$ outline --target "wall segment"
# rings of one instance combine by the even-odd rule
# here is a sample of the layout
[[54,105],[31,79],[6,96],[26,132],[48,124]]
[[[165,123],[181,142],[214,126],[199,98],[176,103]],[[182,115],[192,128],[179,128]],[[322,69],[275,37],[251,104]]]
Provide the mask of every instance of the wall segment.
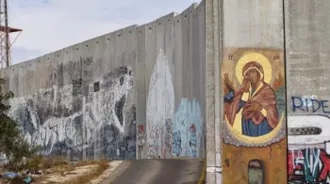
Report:
[[[329,61],[329,29],[330,17],[326,10],[330,7],[329,1],[308,1],[304,0],[297,3],[291,0],[285,1],[285,24],[287,43],[287,70],[288,98],[287,102],[288,110],[288,182],[315,183],[329,183],[329,168],[330,164],[329,159],[329,133],[328,129],[329,125],[329,79],[328,75]],[[304,9],[304,13],[300,12]]]
[[204,58],[204,2],[199,5],[195,4],[180,14],[171,13],[152,22],[141,26],[135,25],[85,41],[26,62],[15,65],[0,71],[1,76],[8,81],[4,89],[14,91],[15,97],[10,103],[12,107],[9,113],[19,124],[25,137],[32,145],[43,145],[42,153],[48,155],[59,155],[66,156],[70,159],[93,159],[105,156],[111,159],[161,158],[184,157],[204,157],[205,153],[204,127],[205,123],[204,95],[203,84],[205,83],[203,62]]
[[[112,159],[177,158],[194,157],[207,159],[207,182],[212,183],[247,183],[328,182],[330,169],[328,128],[330,108],[327,82],[329,27],[329,15],[324,13],[330,6],[327,0],[313,1],[301,0],[298,4],[291,0],[254,0],[249,2],[242,0],[208,0],[191,6],[179,14],[171,13],[144,25],[135,25],[92,39],[8,68],[0,71],[1,76],[8,81],[4,88],[14,91],[16,97],[11,102],[12,108],[9,113],[19,123],[26,138],[33,144],[43,144],[43,153],[64,155],[72,159],[97,158],[104,155]],[[243,110],[249,111],[245,105],[258,100],[260,105],[254,105],[255,115],[243,113]],[[253,79],[263,84],[262,88],[252,88]],[[243,76],[249,76],[249,88],[244,88]],[[260,95],[257,99],[253,99],[258,91]]]

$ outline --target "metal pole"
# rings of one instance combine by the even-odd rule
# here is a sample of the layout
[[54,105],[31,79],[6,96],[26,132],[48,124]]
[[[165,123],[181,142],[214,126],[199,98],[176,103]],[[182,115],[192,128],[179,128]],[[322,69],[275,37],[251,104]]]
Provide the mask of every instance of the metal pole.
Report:
[[4,0],[4,8],[5,24],[5,38],[6,36],[5,41],[5,47],[6,57],[5,55],[6,59],[6,66],[7,68],[10,64],[9,62],[10,60],[9,53],[10,55],[9,51],[10,47],[9,49],[9,35],[8,20],[7,2],[7,0]]

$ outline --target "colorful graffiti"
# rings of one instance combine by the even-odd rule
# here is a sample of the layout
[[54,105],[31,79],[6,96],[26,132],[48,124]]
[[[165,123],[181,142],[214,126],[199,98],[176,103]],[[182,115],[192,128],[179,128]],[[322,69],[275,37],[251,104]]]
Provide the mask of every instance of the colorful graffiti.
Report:
[[298,115],[292,115],[288,117],[288,145],[289,149],[288,154],[288,179],[289,183],[316,184],[330,184],[330,154],[330,143],[329,145],[330,135],[329,133],[330,129],[329,125],[330,121],[330,118],[324,115],[304,114],[300,114]]
[[[32,95],[11,99],[10,104],[12,107],[8,114],[20,125],[22,133],[28,142],[33,145],[42,145],[42,154],[49,155],[66,155],[72,159],[97,158],[100,156],[106,156],[111,159],[134,159],[136,151],[135,145],[136,135],[135,125],[136,113],[135,105],[132,100],[133,73],[127,66],[123,66],[103,75],[103,78],[98,81],[96,85],[91,81],[80,79],[72,80],[72,84],[58,86],[48,89],[41,89],[36,93]],[[58,74],[63,76],[63,73]]]
[[322,182],[324,184],[329,184],[330,182],[329,174],[330,170],[330,155],[328,155],[324,149],[314,148],[308,148],[304,149],[299,149],[295,150],[293,149],[288,152],[288,169],[289,181],[292,182],[313,183],[318,183]]
[[167,136],[172,132],[168,132],[171,128],[172,120],[175,109],[174,96],[174,88],[172,80],[172,76],[168,60],[164,53],[165,52],[161,49],[158,56],[155,64],[153,68],[153,72],[151,76],[149,84],[149,88],[147,100],[147,121],[146,125],[147,137],[147,156],[150,158],[165,158],[167,154],[171,153],[171,148],[168,143],[173,141]]
[[183,98],[181,102],[176,111],[174,124],[173,125],[173,144],[172,151],[173,155],[180,157],[180,156],[195,157],[199,157],[200,155],[201,143],[202,145],[203,126],[202,121],[203,123],[201,108],[200,110],[200,105],[196,99],[190,100]]

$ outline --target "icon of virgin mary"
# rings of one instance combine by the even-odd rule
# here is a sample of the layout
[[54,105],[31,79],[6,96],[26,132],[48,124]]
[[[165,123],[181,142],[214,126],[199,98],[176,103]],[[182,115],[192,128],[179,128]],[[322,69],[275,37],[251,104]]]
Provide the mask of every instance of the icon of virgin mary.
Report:
[[226,94],[224,99],[226,103],[230,103],[228,110],[227,118],[229,122],[229,124],[233,126],[236,123],[240,123],[241,133],[247,136],[256,137],[264,135],[269,133],[277,126],[279,121],[277,108],[276,107],[276,98],[274,92],[272,88],[269,84],[265,82],[264,77],[264,71],[262,66],[259,62],[255,61],[250,61],[245,64],[242,70],[243,78],[241,88],[235,91],[230,82],[228,78],[228,74],[225,74],[225,82],[227,87],[229,87],[229,93]]

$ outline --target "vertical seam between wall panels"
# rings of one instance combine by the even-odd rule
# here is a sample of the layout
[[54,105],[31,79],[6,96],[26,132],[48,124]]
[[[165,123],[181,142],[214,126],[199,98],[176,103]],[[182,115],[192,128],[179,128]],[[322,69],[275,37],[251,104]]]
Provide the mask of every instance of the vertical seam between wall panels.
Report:
[[[284,46],[283,53],[284,67],[285,85],[285,99],[284,97],[285,105],[286,123],[286,127],[285,131],[286,131],[285,135],[286,141],[286,163],[288,163],[288,158],[287,154],[288,150],[288,120],[287,97],[287,65],[286,44],[286,23],[285,18],[286,20],[285,13],[285,1],[287,0],[283,0],[282,3],[282,9],[283,27],[283,48]],[[286,173],[288,170],[288,164],[285,165],[287,165],[286,169]],[[288,181],[288,176],[287,178],[287,183]]]

